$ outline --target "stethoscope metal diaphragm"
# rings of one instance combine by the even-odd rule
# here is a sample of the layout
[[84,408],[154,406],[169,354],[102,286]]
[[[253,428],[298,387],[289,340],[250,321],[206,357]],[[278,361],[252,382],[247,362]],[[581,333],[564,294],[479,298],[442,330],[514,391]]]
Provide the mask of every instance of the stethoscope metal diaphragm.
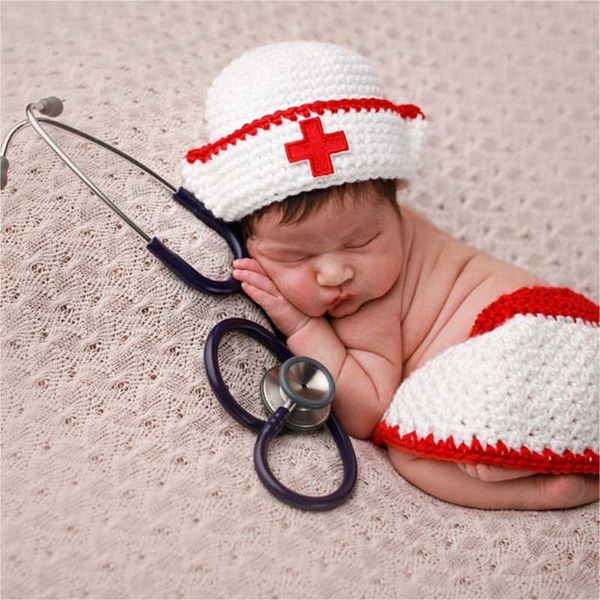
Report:
[[281,365],[277,365],[266,371],[261,381],[260,388],[261,400],[270,417],[279,407],[285,406],[291,410],[286,422],[286,426],[295,431],[308,431],[318,428],[326,422],[331,412],[331,403],[335,394],[335,384],[329,372],[319,362],[304,356],[299,356],[289,359]]

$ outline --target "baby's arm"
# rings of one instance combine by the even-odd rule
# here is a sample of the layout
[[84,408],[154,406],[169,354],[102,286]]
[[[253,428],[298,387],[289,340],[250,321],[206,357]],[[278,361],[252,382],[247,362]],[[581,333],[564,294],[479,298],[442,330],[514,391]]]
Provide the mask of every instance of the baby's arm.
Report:
[[336,392],[334,407],[337,415],[352,438],[369,439],[381,419],[395,390],[398,368],[382,357],[373,352],[345,347],[332,327],[323,317],[309,319],[305,326],[288,338],[287,344],[290,350],[296,354],[308,355],[324,364],[330,371],[336,383]]
[[[242,282],[243,289],[250,298],[262,306],[278,328],[286,335],[288,348],[296,354],[308,356],[322,363],[331,373],[336,383],[336,394],[334,402],[336,413],[351,436],[364,439],[369,438],[387,407],[394,391],[392,367],[387,360],[371,352],[346,348],[328,322],[322,317],[311,317],[298,310],[281,294],[256,259],[241,259],[234,262],[234,277]],[[377,377],[371,377],[369,373],[377,373]],[[390,372],[390,377],[386,377],[386,372]]]

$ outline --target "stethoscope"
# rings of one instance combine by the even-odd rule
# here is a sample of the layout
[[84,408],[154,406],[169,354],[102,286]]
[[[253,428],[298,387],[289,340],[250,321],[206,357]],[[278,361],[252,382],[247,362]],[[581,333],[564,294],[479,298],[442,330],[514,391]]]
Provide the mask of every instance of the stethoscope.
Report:
[[[329,371],[319,362],[304,356],[294,356],[282,341],[284,337],[271,322],[275,335],[257,323],[243,318],[228,318],[219,323],[209,332],[204,349],[204,363],[210,386],[223,407],[238,423],[258,433],[254,449],[254,463],[259,478],[270,492],[285,503],[300,509],[318,511],[333,509],[347,499],[355,484],[357,473],[356,457],[349,437],[331,410],[331,403],[335,395],[335,383]],[[49,117],[58,117],[63,111],[63,102],[54,96],[26,105],[26,119],[16,124],[4,138],[0,151],[1,173],[1,189],[7,184],[8,161],[5,155],[14,133],[29,124],[79,178],[112,210],[145,240],[147,249],[181,280],[195,289],[209,294],[229,294],[241,292],[241,284],[232,277],[222,282],[205,277],[155,237],[151,237],[121,210],[89,179],[44,130],[39,123],[46,123],[60,128],[113,152],[150,175],[168,189],[175,200],[223,238],[237,259],[247,255],[238,224],[226,222],[215,217],[194,195],[183,188],[177,189],[153,171],[122,151],[86,133],[49,118],[39,118],[34,115],[34,110]],[[337,490],[325,496],[309,496],[298,493],[284,486],[274,475],[268,463],[268,452],[271,441],[284,427],[298,431],[309,431],[324,425],[328,426],[334,438],[343,462],[343,479]],[[269,418],[265,421],[246,411],[233,397],[221,374],[217,354],[224,335],[239,331],[253,338],[272,352],[281,363],[266,371],[260,383],[260,395]]]

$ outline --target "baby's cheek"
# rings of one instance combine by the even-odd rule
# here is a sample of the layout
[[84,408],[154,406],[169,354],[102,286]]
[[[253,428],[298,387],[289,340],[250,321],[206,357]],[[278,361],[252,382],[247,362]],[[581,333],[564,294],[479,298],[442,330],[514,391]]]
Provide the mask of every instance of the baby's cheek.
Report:
[[277,286],[280,290],[290,301],[294,298],[302,295],[303,289],[308,285],[309,281],[304,272],[299,269],[288,269],[277,276],[278,281]]
[[279,277],[279,283],[275,284],[286,299],[302,312],[311,316],[319,316],[322,311],[320,306],[317,306],[317,292],[315,288],[314,278],[304,269],[293,269]]
[[380,257],[376,257],[364,264],[361,272],[363,276],[361,284],[369,289],[371,293],[375,297],[380,297],[388,292],[398,280],[401,274],[402,266],[401,261],[395,256],[387,256],[384,258]]

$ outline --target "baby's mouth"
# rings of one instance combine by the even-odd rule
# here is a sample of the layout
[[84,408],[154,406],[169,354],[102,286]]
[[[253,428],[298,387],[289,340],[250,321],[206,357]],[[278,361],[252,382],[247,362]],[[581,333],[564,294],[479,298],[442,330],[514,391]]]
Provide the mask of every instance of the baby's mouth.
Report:
[[355,297],[351,294],[343,294],[336,296],[328,305],[329,310],[333,309],[340,305],[343,302],[351,299]]

